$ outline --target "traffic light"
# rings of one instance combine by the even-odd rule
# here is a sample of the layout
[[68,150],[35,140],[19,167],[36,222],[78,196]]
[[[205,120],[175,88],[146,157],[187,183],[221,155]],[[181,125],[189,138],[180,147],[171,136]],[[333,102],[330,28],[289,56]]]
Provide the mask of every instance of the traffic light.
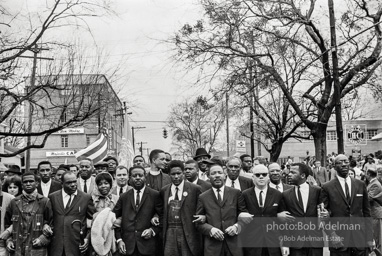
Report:
[[166,139],[168,135],[167,136],[167,132],[166,128],[164,128],[163,133],[163,137]]

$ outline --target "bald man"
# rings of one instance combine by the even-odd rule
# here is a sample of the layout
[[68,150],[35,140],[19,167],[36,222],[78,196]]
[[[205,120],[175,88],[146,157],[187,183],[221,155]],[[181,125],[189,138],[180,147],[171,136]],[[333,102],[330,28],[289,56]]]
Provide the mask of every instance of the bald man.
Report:
[[289,189],[293,188],[293,186],[283,183],[281,179],[282,178],[281,173],[281,166],[277,163],[272,163],[268,166],[269,176],[269,187],[273,188],[281,192],[281,193]]

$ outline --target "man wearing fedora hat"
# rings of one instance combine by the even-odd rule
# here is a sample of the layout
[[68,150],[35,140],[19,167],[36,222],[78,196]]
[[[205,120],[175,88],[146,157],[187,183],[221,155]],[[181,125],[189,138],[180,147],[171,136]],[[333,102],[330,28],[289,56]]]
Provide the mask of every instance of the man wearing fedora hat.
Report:
[[195,157],[193,159],[198,162],[199,170],[199,179],[204,180],[204,181],[208,180],[208,165],[202,160],[209,160],[211,157],[211,155],[207,153],[207,151],[203,148],[198,148],[196,151]]
[[21,171],[20,167],[17,165],[13,165],[9,166],[9,167],[7,171],[5,171],[5,172],[8,177],[10,177],[16,175],[20,177],[21,177],[22,174]]

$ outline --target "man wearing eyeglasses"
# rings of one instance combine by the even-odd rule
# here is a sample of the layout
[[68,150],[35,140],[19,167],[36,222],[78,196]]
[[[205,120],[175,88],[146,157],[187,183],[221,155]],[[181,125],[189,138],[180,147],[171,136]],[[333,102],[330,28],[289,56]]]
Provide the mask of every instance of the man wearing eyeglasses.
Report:
[[282,179],[281,172],[281,166],[277,163],[272,163],[268,166],[269,176],[269,187],[273,188],[281,192],[281,193],[289,189],[293,188],[293,186],[283,183],[281,177]]
[[282,196],[281,192],[268,186],[269,180],[269,175],[267,167],[264,165],[260,164],[253,167],[253,178],[254,188],[248,189],[243,192],[243,197],[249,214],[253,215],[252,220],[248,226],[246,226],[240,236],[244,247],[244,255],[260,255],[279,256],[287,254],[288,248],[279,248],[280,241],[278,232],[266,229],[266,222],[273,219],[276,219],[277,213],[283,209]]
[[251,187],[252,187],[253,184],[251,179],[241,176],[239,176],[241,168],[241,163],[240,159],[236,158],[230,158],[226,165],[227,169],[226,168],[227,174],[227,178],[225,184],[227,186],[243,191]]
[[[366,220],[370,219],[370,206],[368,196],[368,194],[365,183],[359,180],[349,177],[349,165],[350,163],[348,157],[342,154],[338,154],[334,160],[334,168],[336,171],[336,177],[332,180],[323,184],[320,199],[324,204],[325,209],[327,209],[330,214],[330,219],[335,218],[334,221],[356,221],[361,219]],[[372,230],[371,223],[366,222],[361,229],[354,232],[339,229],[335,230],[331,230],[328,232],[331,239],[329,245],[330,255],[336,256],[347,255],[367,255],[372,249]],[[370,224],[370,226],[364,226],[366,224]]]
[[45,197],[49,197],[47,196],[52,193],[61,189],[62,187],[60,182],[56,181],[51,178],[52,174],[52,166],[50,162],[48,161],[43,161],[38,164],[38,172],[41,178],[41,182],[38,184],[37,188],[37,192]]

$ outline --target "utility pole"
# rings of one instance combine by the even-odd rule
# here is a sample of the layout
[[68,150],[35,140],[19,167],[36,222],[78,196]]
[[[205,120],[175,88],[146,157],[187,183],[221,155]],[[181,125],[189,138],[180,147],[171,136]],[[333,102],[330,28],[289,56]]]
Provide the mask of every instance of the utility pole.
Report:
[[226,107],[225,105],[226,113],[226,125],[227,141],[227,157],[231,156],[230,155],[229,146],[229,119],[228,102],[228,92],[226,92]]
[[[37,43],[32,50],[31,48],[31,50],[33,53],[33,57],[25,56],[21,56],[19,57],[26,58],[33,58],[33,63],[31,76],[30,87],[32,90],[35,85],[35,80],[37,64],[37,59],[54,60],[51,58],[37,57],[37,55],[40,51],[45,50],[50,50],[47,48],[38,48]],[[30,155],[31,151],[29,147],[31,146],[31,136],[29,135],[27,137],[27,148],[28,148],[26,152],[25,170],[26,172],[30,171],[30,162],[31,158]],[[27,128],[28,134],[32,133],[33,131],[32,126],[32,122],[33,106],[29,101],[28,108],[28,123]],[[26,89],[26,93],[28,94],[28,86]]]
[[338,61],[336,35],[335,21],[334,8],[333,0],[328,0],[329,13],[330,23],[330,28],[331,42],[332,54],[333,76],[333,85],[334,89],[333,92],[333,96],[335,100],[336,127],[337,133],[337,149],[339,154],[344,154],[344,142],[343,133],[342,118],[341,95],[341,87],[339,78]]
[[140,148],[140,155],[143,156],[143,144],[147,144],[147,142],[141,142],[143,141],[136,143],[141,146],[140,147],[139,150]]
[[[144,129],[147,127],[131,127],[132,131],[132,139],[133,149],[135,152],[135,132],[133,131],[140,129]],[[142,153],[141,154],[142,156]]]

